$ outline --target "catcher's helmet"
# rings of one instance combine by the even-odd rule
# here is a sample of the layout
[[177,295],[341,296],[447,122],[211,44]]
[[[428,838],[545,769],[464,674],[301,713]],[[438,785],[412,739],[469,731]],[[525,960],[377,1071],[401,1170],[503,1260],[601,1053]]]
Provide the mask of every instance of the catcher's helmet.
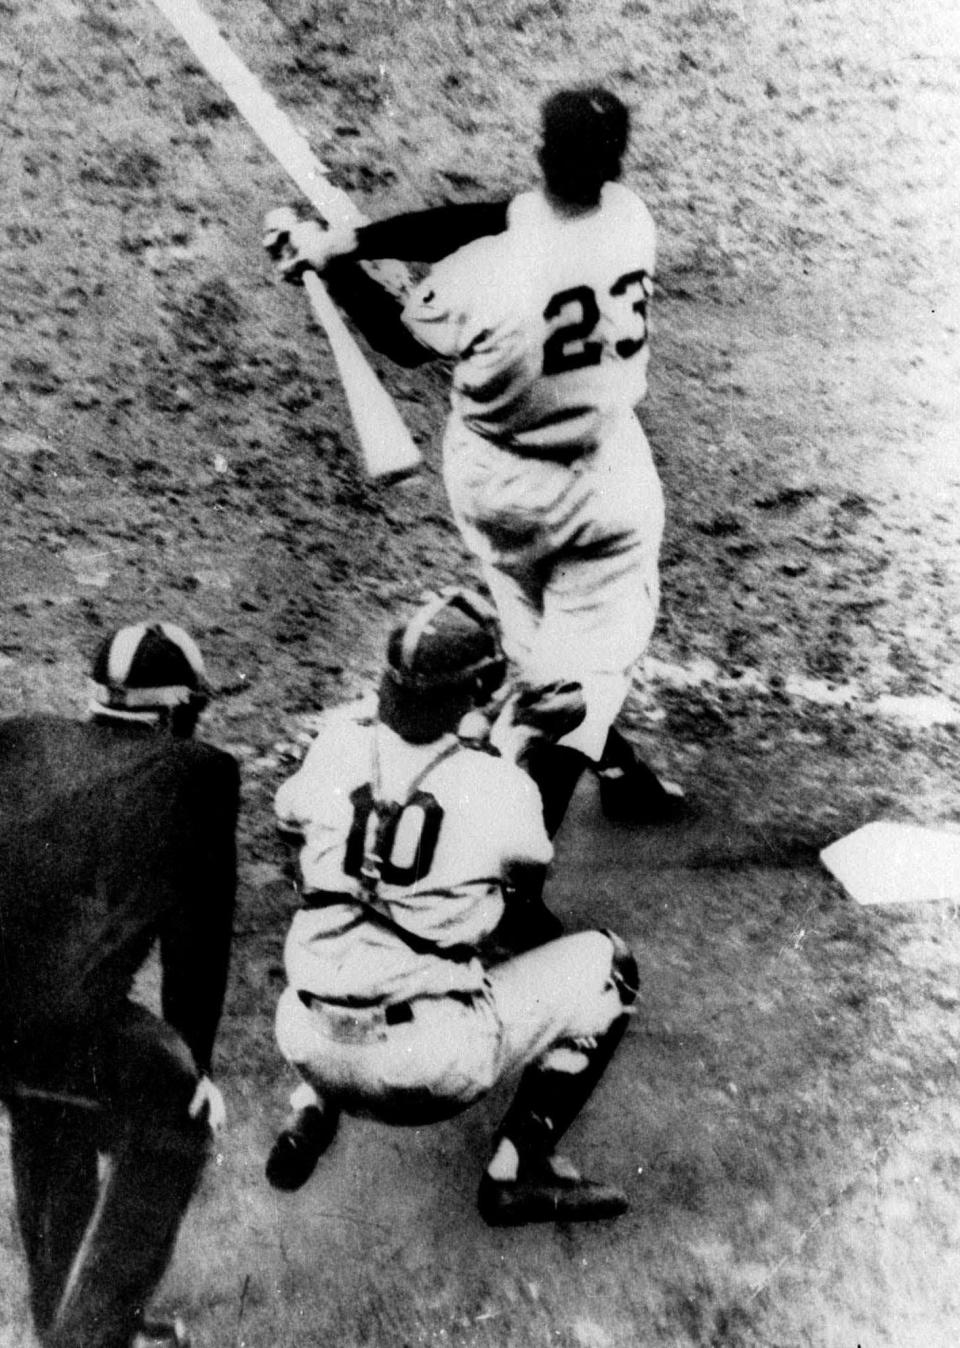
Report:
[[183,628],[175,624],[161,622],[152,624],[142,623],[122,627],[104,640],[94,658],[91,674],[94,685],[94,702],[107,710],[173,712],[181,707],[199,713],[209,700],[209,690],[203,658],[195,642]]
[[427,743],[454,729],[467,710],[488,700],[505,678],[506,662],[500,645],[498,624],[494,610],[481,596],[461,588],[448,588],[428,599],[407,622],[394,629],[388,641],[386,666],[379,689],[379,712],[381,721],[411,743]]
[[559,198],[580,205],[591,205],[597,200],[604,182],[619,178],[630,129],[629,111],[619,98],[599,85],[558,90],[545,100],[541,112],[542,141],[538,158],[548,187]]

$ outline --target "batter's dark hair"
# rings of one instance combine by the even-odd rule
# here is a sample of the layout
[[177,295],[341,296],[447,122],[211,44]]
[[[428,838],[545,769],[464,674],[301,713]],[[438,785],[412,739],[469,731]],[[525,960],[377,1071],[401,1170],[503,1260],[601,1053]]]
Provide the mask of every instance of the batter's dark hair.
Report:
[[630,111],[615,94],[600,86],[586,86],[560,90],[549,96],[542,105],[541,114],[542,141],[538,157],[547,187],[554,196],[577,205],[593,205],[598,200],[604,182],[619,179],[630,130]]

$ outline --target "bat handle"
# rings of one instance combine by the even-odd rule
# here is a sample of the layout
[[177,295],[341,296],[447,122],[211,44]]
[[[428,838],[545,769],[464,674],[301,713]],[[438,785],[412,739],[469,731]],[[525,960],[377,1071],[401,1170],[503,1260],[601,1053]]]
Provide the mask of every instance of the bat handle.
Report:
[[319,274],[310,267],[303,272],[302,282],[317,321],[323,326],[329,337],[342,333],[347,334],[348,330],[325,285]]

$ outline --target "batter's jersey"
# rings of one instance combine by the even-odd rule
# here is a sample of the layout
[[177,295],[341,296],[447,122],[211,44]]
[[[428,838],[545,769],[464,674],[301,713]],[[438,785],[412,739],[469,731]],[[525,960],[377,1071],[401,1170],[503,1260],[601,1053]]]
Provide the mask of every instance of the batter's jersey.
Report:
[[411,294],[403,318],[416,337],[442,355],[456,358],[452,387],[452,410],[471,431],[508,447],[542,457],[575,457],[600,443],[611,423],[632,412],[645,395],[648,357],[648,307],[652,294],[656,244],[654,223],[642,200],[618,183],[606,183],[597,209],[572,219],[556,214],[540,190],[521,194],[510,203],[506,232],[474,241],[438,264]]
[[453,735],[427,746],[413,746],[367,716],[364,705],[329,712],[299,771],[279,788],[274,804],[280,826],[305,838],[300,860],[305,892],[320,890],[357,894],[363,856],[377,822],[374,806],[378,799],[406,803],[382,842],[382,881],[378,893],[393,921],[437,947],[437,955],[414,950],[398,934],[368,918],[356,904],[335,904],[297,912],[287,938],[285,956],[288,981],[295,988],[326,997],[397,1000],[455,990],[472,991],[483,985],[480,961],[444,958],[443,949],[474,947],[495,928],[503,912],[502,879],[511,863],[548,864],[553,850],[544,828],[539,791],[517,764],[459,744]]

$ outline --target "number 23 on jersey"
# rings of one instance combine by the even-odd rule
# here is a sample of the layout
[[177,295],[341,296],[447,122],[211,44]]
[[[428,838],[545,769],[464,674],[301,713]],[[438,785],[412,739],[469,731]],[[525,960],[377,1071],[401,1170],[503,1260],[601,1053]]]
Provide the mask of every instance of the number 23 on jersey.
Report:
[[612,325],[613,334],[610,344],[617,357],[626,360],[637,354],[645,345],[647,338],[647,306],[653,293],[653,280],[644,270],[636,270],[620,276],[599,301],[594,289],[586,285],[575,286],[558,292],[551,298],[544,311],[544,319],[549,323],[561,320],[544,342],[542,371],[545,377],[601,364],[605,343],[594,334],[602,316]]

